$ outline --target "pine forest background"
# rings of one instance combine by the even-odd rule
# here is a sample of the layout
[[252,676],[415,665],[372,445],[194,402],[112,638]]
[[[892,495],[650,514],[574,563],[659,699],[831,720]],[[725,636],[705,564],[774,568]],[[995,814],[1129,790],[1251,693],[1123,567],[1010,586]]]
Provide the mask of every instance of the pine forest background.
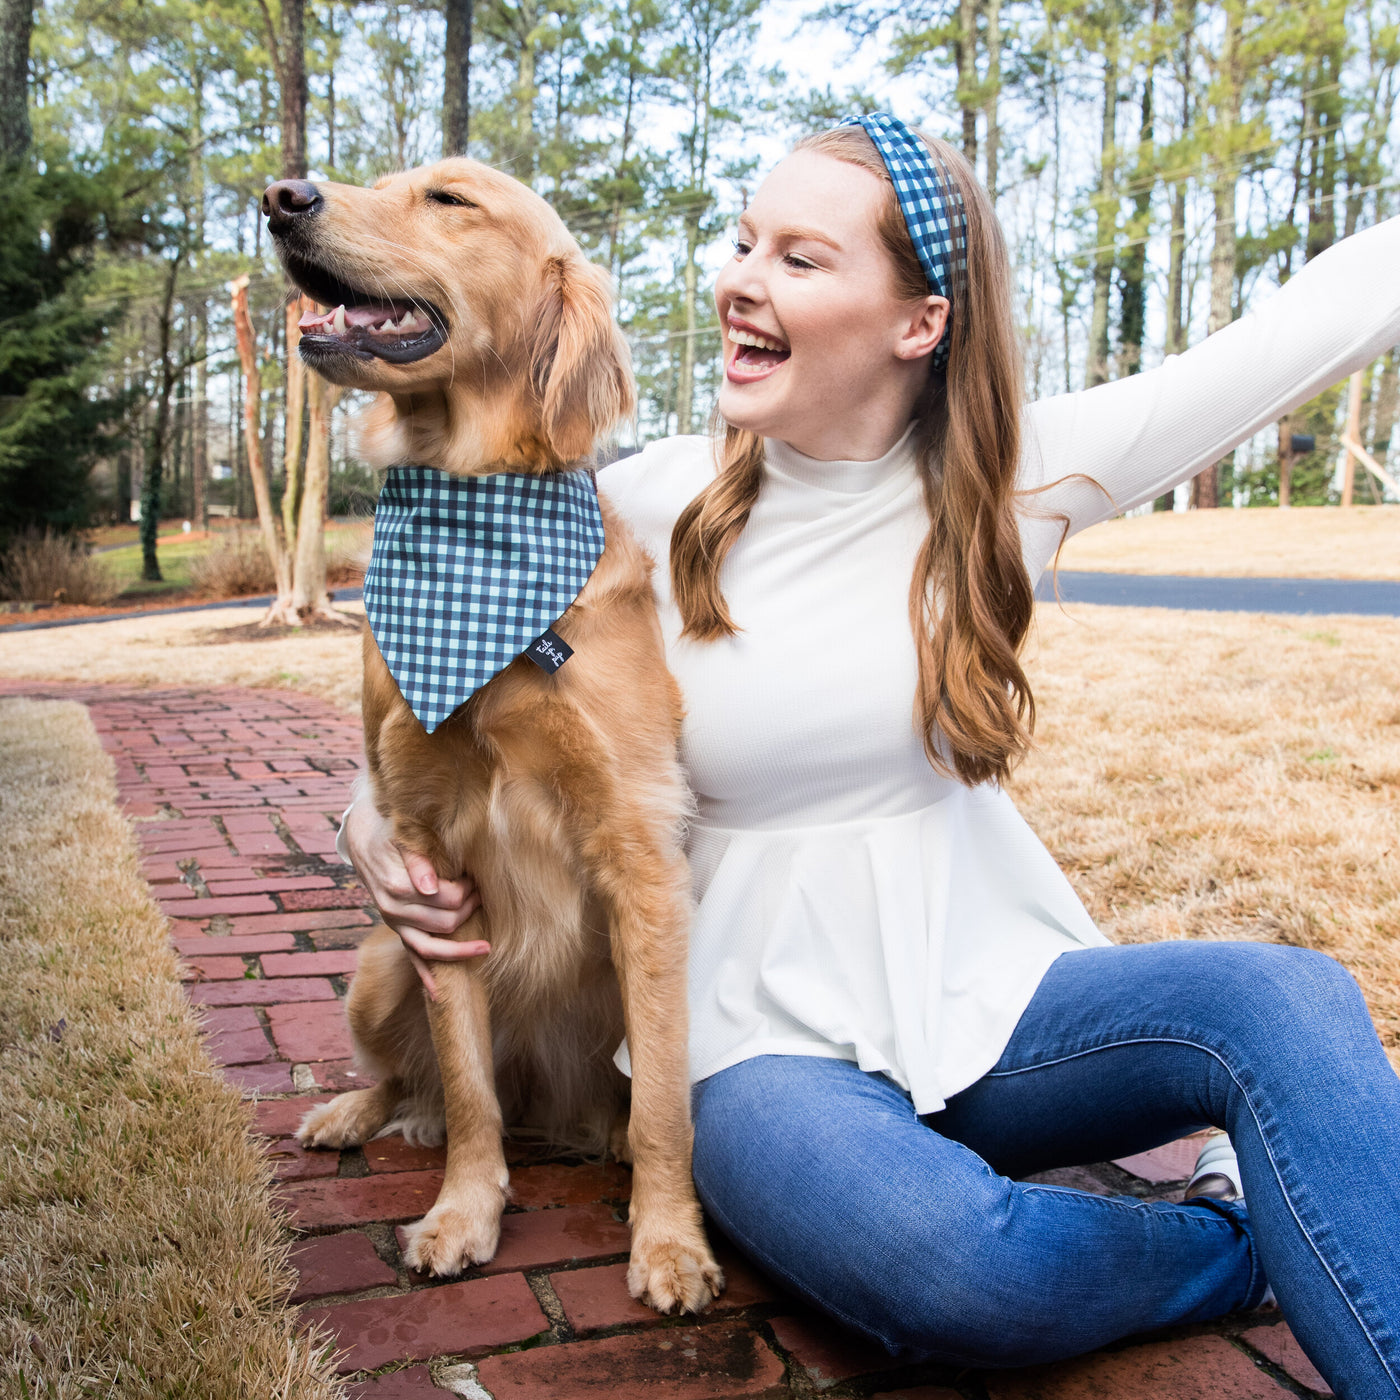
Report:
[[[528,180],[613,275],[642,390],[636,440],[706,428],[721,346],[708,293],[745,195],[794,137],[852,111],[884,106],[963,146],[994,195],[1013,250],[1030,393],[1061,393],[1148,368],[1243,313],[1338,239],[1400,211],[1394,123],[1400,43],[1400,0],[1155,0],[1065,4],[1058,0],[833,0],[824,9],[796,0],[164,0],[0,0],[0,148],[8,189],[0,208],[0,534],[129,519],[134,499],[149,518],[255,513],[242,424],[245,391],[227,285],[245,273],[258,348],[257,432],[278,493],[326,431],[286,374],[287,294],[257,208],[263,187],[281,175],[358,182],[460,150]],[[1294,504],[1331,501],[1347,394],[1340,384],[1179,492],[1176,506],[1277,504],[1282,444]],[[329,512],[367,511],[377,483],[355,459],[350,424],[362,401],[348,394],[328,411]],[[1398,362],[1394,351],[1367,370],[1361,418],[1365,445],[1394,476]],[[1360,475],[1357,500],[1380,499],[1371,476]]]

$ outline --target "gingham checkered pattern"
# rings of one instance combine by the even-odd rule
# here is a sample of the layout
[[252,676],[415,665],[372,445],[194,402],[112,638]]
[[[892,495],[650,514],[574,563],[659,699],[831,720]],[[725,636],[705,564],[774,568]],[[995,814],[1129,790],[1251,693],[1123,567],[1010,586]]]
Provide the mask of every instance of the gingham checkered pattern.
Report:
[[364,601],[373,635],[404,698],[429,733],[559,619],[587,582],[604,548],[604,529],[592,472],[581,470],[537,476],[509,473],[460,479],[428,467],[399,467],[389,471],[376,508],[371,561],[365,578]]
[[[872,139],[890,175],[906,224],[932,293],[952,299],[953,273],[962,271],[966,256],[956,244],[965,242],[961,199],[955,187],[942,181],[929,156],[928,148],[904,123],[886,112],[846,117],[839,126],[860,124]],[[933,367],[941,369],[947,364],[953,309],[950,304],[949,325],[932,356]],[[955,239],[954,219],[964,237]]]

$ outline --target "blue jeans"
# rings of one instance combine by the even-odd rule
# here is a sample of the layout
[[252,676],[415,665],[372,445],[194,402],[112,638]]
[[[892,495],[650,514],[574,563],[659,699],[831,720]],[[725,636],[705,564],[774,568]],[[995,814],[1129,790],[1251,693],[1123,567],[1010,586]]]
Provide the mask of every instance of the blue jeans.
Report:
[[[901,1356],[982,1368],[1034,1364],[1086,1352],[1125,1335],[1256,1307],[1270,1282],[1285,1316],[1317,1367],[1344,1400],[1393,1400],[1400,1392],[1400,1089],[1352,976],[1325,954],[1265,944],[1175,942],[1075,950],[1052,964],[994,1069],[922,1119],[895,1084],[843,1060],[767,1055],[737,1064],[695,1085],[695,1178],[713,1221],[762,1266],[824,1311]],[[1237,1152],[1248,1206],[1204,1200],[1176,1205],[1019,1182],[1018,1176],[1142,1152],[1211,1125],[1228,1130]]]

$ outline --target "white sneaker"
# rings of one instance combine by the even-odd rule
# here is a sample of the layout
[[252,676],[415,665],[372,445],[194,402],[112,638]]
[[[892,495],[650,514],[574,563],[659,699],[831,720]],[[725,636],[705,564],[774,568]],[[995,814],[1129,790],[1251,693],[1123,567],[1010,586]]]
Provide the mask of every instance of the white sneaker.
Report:
[[[1220,1131],[1207,1139],[1199,1154],[1195,1168],[1185,1190],[1184,1201],[1204,1197],[1225,1201],[1235,1201],[1244,1204],[1238,1160],[1229,1136]],[[1278,1306],[1271,1284],[1266,1286],[1266,1291],[1257,1306],[1261,1308]]]
[[1186,1186],[1184,1198],[1207,1197],[1219,1200],[1244,1202],[1237,1156],[1227,1134],[1220,1132],[1207,1139],[1200,1152],[1192,1175]]

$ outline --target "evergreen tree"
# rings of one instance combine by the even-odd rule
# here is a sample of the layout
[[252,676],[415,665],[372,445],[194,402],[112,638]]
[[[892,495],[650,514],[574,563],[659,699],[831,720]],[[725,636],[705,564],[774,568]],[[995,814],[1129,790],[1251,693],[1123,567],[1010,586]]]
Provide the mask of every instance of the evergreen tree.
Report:
[[86,524],[90,504],[86,478],[93,461],[108,445],[103,431],[117,410],[116,400],[95,390],[98,368],[95,356],[106,336],[108,316],[93,306],[85,295],[91,258],[101,224],[101,193],[95,181],[70,173],[10,169],[6,199],[0,202],[0,540],[24,529],[72,529]]

